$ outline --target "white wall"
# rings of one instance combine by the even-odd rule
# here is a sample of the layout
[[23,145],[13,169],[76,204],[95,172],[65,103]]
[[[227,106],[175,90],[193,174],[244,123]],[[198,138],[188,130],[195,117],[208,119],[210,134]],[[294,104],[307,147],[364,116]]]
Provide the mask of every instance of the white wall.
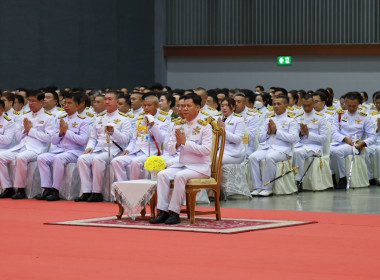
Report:
[[219,87],[236,88],[247,88],[252,89],[259,84],[263,85],[266,91],[270,86],[280,86],[289,90],[294,89],[315,90],[321,87],[332,87],[337,97],[349,91],[366,91],[371,97],[374,91],[380,91],[380,56],[292,56],[293,64],[289,66],[278,66],[276,56],[251,56],[249,57],[167,57],[167,84],[173,88],[194,88],[201,86],[207,89]]

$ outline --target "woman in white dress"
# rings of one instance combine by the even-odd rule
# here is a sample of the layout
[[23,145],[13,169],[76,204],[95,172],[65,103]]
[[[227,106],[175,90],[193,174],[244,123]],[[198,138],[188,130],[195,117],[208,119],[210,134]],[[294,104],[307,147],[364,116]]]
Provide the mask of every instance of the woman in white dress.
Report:
[[219,126],[225,128],[226,136],[225,145],[222,164],[238,164],[242,163],[245,157],[245,150],[243,142],[243,138],[245,131],[245,124],[244,119],[241,115],[234,113],[235,107],[235,99],[227,97],[222,100],[221,107],[222,117],[218,118],[217,122]]

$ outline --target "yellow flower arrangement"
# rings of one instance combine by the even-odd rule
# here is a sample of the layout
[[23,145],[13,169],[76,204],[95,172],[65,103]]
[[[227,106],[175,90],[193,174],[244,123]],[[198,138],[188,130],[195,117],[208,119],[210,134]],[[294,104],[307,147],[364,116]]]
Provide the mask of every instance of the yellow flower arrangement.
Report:
[[144,164],[144,168],[149,171],[160,171],[164,169],[165,169],[166,165],[164,157],[153,155],[147,158]]

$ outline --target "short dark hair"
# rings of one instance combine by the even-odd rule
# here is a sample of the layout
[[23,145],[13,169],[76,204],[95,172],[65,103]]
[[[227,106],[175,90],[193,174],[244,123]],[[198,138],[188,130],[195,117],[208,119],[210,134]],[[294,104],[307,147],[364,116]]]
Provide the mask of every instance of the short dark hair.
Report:
[[327,100],[327,96],[324,92],[320,91],[317,91],[313,93],[312,96],[319,96],[321,100],[322,101],[326,102]]
[[176,100],[175,99],[172,94],[168,93],[163,93],[161,96],[161,97],[165,97],[168,103],[169,101],[170,103],[170,108],[173,108],[175,105]]
[[44,93],[41,92],[37,90],[28,90],[28,92],[27,96],[29,97],[33,96],[37,97],[38,101],[40,101],[44,99],[45,97]]
[[380,98],[380,91],[376,91],[378,92],[374,92],[372,96],[373,101],[375,104],[375,100],[376,100]]
[[200,96],[196,94],[191,93],[186,95],[185,95],[180,98],[181,99],[188,100],[186,99],[190,99],[195,103],[193,104],[197,105],[201,106],[201,101],[202,101]]
[[287,102],[284,104],[289,104],[289,97],[287,95],[281,94],[276,96],[272,99],[281,99]]
[[14,94],[12,92],[6,91],[2,93],[1,96],[6,98],[8,100],[6,101],[12,102],[12,107],[14,103]]
[[312,99],[313,95],[311,94],[306,94],[302,96],[302,99],[307,100]]
[[351,100],[358,100],[359,104],[363,103],[362,102],[362,96],[357,92],[349,92],[345,94],[345,98]]
[[262,91],[264,91],[264,87],[262,85],[258,85],[254,88],[258,88]]
[[46,93],[50,93],[52,94],[54,99],[57,101],[57,105],[60,105],[59,101],[59,97],[56,91],[53,91],[49,89],[50,90],[45,91],[45,95]]
[[277,91],[283,92],[281,93],[287,96],[288,95],[288,91],[284,88],[278,87],[279,88],[275,88],[275,92],[279,92]]
[[368,96],[367,92],[363,91],[360,92],[361,94],[362,92],[366,100],[368,100]]
[[126,103],[130,106],[131,106],[131,103],[130,96],[125,94],[120,94],[118,97],[118,99],[124,99]]
[[230,97],[226,97],[221,101],[222,104],[225,100],[226,101],[228,102],[228,106],[232,111],[234,106],[235,108],[236,103],[234,99]]
[[14,96],[14,100],[16,100],[17,99],[20,104],[25,104],[25,100],[23,96],[18,94],[15,94]]
[[0,100],[0,109],[3,109],[4,111],[5,107],[5,102],[2,100]]
[[84,102],[86,107],[87,107],[91,106],[91,100],[89,96],[83,92],[76,92],[74,95],[73,99],[75,103],[80,104],[83,102]]
[[299,97],[297,93],[297,90],[292,90],[288,92],[288,94],[292,94],[291,95],[295,101],[296,105],[298,103]]

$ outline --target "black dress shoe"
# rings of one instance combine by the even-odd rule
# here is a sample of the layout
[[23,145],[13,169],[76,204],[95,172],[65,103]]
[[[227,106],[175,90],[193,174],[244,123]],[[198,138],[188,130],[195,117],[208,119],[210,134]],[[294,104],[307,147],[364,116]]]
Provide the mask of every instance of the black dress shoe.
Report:
[[91,195],[91,193],[84,193],[79,197],[77,198],[73,201],[80,202],[87,201],[88,199]]
[[165,222],[165,224],[170,225],[179,224],[181,222],[180,219],[179,214],[178,214],[174,212],[170,213],[169,217]]
[[296,185],[297,185],[298,192],[302,192],[303,190],[302,181],[300,184],[300,181],[296,181]]
[[0,194],[0,198],[11,198],[15,193],[14,189],[12,188],[7,188],[5,189],[4,189],[3,193]]
[[40,200],[46,200],[47,196],[50,194],[50,190],[52,189],[49,188],[44,188],[43,192],[42,193],[37,195],[35,198],[35,199]]
[[334,189],[337,188],[337,184],[336,179],[334,173],[332,176],[333,187]]
[[26,197],[25,189],[23,188],[19,188],[16,192],[12,197],[12,199],[25,199]]
[[169,213],[165,211],[160,211],[160,212],[157,216],[156,218],[152,219],[151,218],[149,222],[152,224],[158,224],[163,223],[168,219],[169,215]]
[[346,189],[347,185],[347,181],[346,177],[343,177],[339,179],[339,183],[338,183],[336,188],[339,189]]
[[50,191],[51,192],[47,195],[46,200],[49,201],[58,201],[60,199],[59,195],[59,191],[57,189],[53,188],[51,188]]
[[89,202],[101,202],[103,201],[103,197],[101,193],[92,193],[90,197],[86,200]]
[[377,185],[377,181],[374,177],[373,179],[369,180],[369,184],[372,186],[373,186]]

